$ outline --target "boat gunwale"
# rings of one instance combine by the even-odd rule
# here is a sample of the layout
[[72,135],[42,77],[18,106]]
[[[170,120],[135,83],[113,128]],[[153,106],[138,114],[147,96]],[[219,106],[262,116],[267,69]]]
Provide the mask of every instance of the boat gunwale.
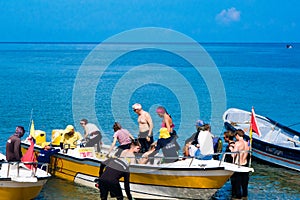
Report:
[[[184,167],[184,168],[180,166],[170,166],[162,164],[163,166],[156,165],[138,164],[137,164],[130,165],[131,168],[135,168],[157,170],[166,171],[164,170],[176,171],[180,171],[184,170],[189,171],[197,171],[202,170],[200,171],[217,170],[225,170],[225,167],[219,166],[218,167],[196,166]],[[105,160],[99,160],[101,159],[91,157],[87,157],[81,158],[70,155],[64,154],[60,152],[56,153],[58,154],[53,155],[54,158],[68,159],[72,161],[74,161],[85,162],[81,164],[89,164],[86,162],[94,162],[95,164],[99,164],[99,166],[94,165],[92,166],[100,167],[101,163]],[[34,150],[41,150],[41,147],[34,146]],[[21,145],[24,145],[29,146],[28,144],[22,142]]]
[[[281,146],[277,144],[276,144],[266,141],[256,138],[253,137],[252,140],[253,138],[252,148],[255,148],[256,150],[255,146],[255,142],[261,143],[267,145],[271,145],[269,146],[275,147],[280,150],[296,152],[298,152],[299,154],[300,148],[296,147],[293,147]],[[225,122],[224,125],[226,129],[229,129],[234,131],[238,129],[236,128],[231,124],[229,122]],[[246,134],[247,136],[249,135],[247,134]],[[229,126],[231,127],[228,127]]]
[[162,166],[163,167],[158,166],[140,165],[134,164],[136,165],[130,165],[131,168],[137,168],[150,169],[154,170],[169,171],[193,171],[206,170],[204,171],[213,170],[225,170],[225,167],[220,166],[218,167],[207,167],[209,168],[201,167],[192,167],[194,166],[188,167],[183,167],[177,166],[172,167]]

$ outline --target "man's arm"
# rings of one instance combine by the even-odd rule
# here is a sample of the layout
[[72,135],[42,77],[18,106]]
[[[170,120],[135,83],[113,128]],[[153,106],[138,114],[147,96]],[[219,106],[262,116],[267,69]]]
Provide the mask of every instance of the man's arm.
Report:
[[84,138],[87,138],[88,136],[88,134],[86,126],[84,126]]
[[148,137],[151,137],[152,135],[153,126],[153,122],[151,117],[149,113],[147,112],[145,116],[146,116],[146,120],[149,126],[149,130]]
[[53,148],[49,150],[50,152],[50,156],[55,154],[59,152],[61,150]]
[[107,155],[109,155],[115,146],[117,141],[117,136],[114,136],[113,141],[111,145],[109,150],[108,151]]

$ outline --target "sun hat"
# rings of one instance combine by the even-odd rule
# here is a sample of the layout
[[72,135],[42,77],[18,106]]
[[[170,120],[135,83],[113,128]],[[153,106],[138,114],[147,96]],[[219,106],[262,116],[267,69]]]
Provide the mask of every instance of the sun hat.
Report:
[[159,131],[160,135],[159,133],[159,138],[161,138],[165,139],[170,137],[170,134],[167,128],[161,128]]
[[67,126],[64,131],[66,133],[70,133],[68,132],[74,131],[74,127],[71,125],[67,125]]

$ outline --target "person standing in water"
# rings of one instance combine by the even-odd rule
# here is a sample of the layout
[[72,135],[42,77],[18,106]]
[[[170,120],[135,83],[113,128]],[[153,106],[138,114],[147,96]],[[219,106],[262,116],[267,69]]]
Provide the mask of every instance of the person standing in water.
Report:
[[100,190],[100,199],[103,200],[107,200],[109,192],[110,192],[110,196],[117,199],[118,200],[122,200],[124,199],[122,191],[120,184],[120,178],[123,178],[124,184],[124,188],[128,199],[131,200],[133,199],[131,194],[130,191],[130,186],[129,181],[130,179],[129,164],[120,159],[116,158],[110,158],[101,163],[99,173],[99,178],[94,181],[98,184],[96,185]]
[[[244,136],[245,136],[243,129],[239,129],[235,131],[235,133],[236,143],[235,141],[233,152],[239,152],[239,154],[232,154],[233,159],[235,164],[238,164],[242,166],[246,166],[247,167],[249,165],[248,160],[248,152],[250,149],[249,145],[248,147],[248,142],[244,140]],[[235,179],[235,187],[236,187],[234,192],[236,196],[233,198],[242,199],[248,199],[248,188],[249,176],[249,172],[236,172],[233,174],[236,174]]]
[[[234,151],[234,147],[235,143],[234,138],[235,137],[234,133],[228,130],[224,132],[224,141],[229,144],[226,147],[225,152],[232,152]],[[232,193],[232,197],[235,198],[236,196],[236,187],[237,189],[236,182],[237,182],[236,179],[237,174],[236,172],[230,177]],[[233,159],[232,154],[226,154],[224,160],[226,162],[233,163]]]

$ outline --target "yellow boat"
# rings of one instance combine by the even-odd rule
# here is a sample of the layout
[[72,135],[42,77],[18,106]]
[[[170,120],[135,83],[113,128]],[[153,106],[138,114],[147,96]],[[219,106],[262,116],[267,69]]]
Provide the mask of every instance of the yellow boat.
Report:
[[50,174],[40,169],[28,169],[26,166],[23,162],[7,162],[5,155],[1,154],[0,155],[0,196],[0,200],[26,200],[33,199],[38,196],[44,185],[51,176]]
[[[158,159],[152,164],[138,164],[130,165],[130,185],[131,193],[134,198],[151,199],[205,199],[209,198],[219,189],[224,185],[234,172],[246,172],[253,171],[253,169],[215,160],[202,160],[190,158],[183,158],[173,163],[163,164],[159,164]],[[96,154],[93,148],[82,148],[78,147],[73,150],[69,149],[67,152],[63,150],[52,156],[49,168],[51,174],[57,177],[78,183],[86,186],[95,188],[95,184],[94,180],[98,177],[99,169],[101,162],[105,160],[105,154]],[[29,147],[29,143],[23,142],[21,144],[23,151]],[[109,145],[102,145],[102,152],[107,152]],[[41,146],[34,146],[37,152],[41,150]],[[121,183],[123,189],[123,184]]]

